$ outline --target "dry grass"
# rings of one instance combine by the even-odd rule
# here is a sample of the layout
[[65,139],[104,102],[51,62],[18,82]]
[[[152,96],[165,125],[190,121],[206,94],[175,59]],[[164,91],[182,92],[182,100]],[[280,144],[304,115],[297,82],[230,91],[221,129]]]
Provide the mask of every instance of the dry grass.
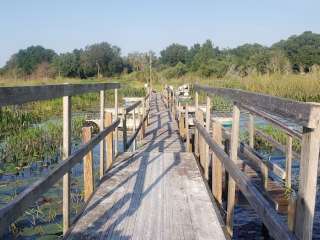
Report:
[[186,83],[196,83],[196,82],[214,87],[220,87],[244,89],[244,90],[263,93],[275,96],[283,97],[301,101],[316,102],[320,102],[320,71],[304,75],[292,74],[283,75],[279,74],[262,75],[252,74],[243,78],[233,75],[227,75],[224,79],[210,78],[200,78],[195,75],[187,75],[181,78],[168,80],[168,84],[176,86]]

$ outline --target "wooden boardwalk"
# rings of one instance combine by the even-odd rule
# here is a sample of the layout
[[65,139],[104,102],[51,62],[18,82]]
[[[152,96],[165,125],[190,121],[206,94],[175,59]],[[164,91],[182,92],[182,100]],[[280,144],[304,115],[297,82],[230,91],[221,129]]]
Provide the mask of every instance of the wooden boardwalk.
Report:
[[70,239],[207,239],[225,239],[221,220],[215,206],[212,202],[193,154],[185,151],[185,147],[180,138],[177,125],[170,113],[165,107],[159,94],[153,94],[150,104],[150,122],[146,132],[146,138],[139,144],[137,152],[131,153],[125,153],[118,157],[117,161],[104,177],[100,185],[92,197],[83,213],[72,229],[68,237]]

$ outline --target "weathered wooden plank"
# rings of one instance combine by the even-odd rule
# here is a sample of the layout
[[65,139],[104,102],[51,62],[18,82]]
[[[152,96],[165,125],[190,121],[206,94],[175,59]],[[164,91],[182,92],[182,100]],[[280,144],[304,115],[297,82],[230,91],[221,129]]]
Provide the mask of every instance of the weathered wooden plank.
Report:
[[[114,154],[113,137],[113,133],[111,132],[112,133],[108,134],[105,140],[106,145],[105,149],[106,151],[105,156],[106,154],[106,170],[110,169],[113,163],[114,159]],[[105,126],[110,126],[112,123],[112,113],[106,113],[105,120]]]
[[320,127],[313,129],[308,128],[304,127],[303,130],[301,146],[301,159],[300,164],[299,185],[299,189],[297,198],[297,202],[295,224],[294,230],[297,236],[301,239],[312,239],[312,233],[314,217],[315,203],[316,196],[317,176],[317,172],[319,156],[320,134]]
[[[63,160],[66,160],[69,156],[71,152],[71,101],[71,97],[69,96],[64,96],[63,99],[63,149],[62,154]],[[63,177],[63,201],[62,208],[63,216],[63,233],[65,234],[68,230],[70,223],[70,174],[68,171]]]
[[[207,96],[206,103],[206,120],[205,125],[208,132],[210,131],[211,117],[211,100],[209,96]],[[210,159],[209,152],[209,147],[204,141],[205,147],[205,162],[204,171],[204,175],[207,180],[209,179],[209,157]]]
[[103,132],[101,132],[91,139],[91,141],[84,145],[74,152],[66,159],[60,162],[56,168],[54,169],[47,175],[34,183],[21,193],[9,203],[0,209],[0,237],[12,222],[22,215],[27,208],[34,205],[37,199],[44,193],[67,173],[71,170],[74,165],[80,162],[87,153],[92,150],[94,146],[95,146],[119,125],[121,119],[117,119],[110,127],[105,128]]
[[123,132],[123,151],[124,153],[127,149],[127,123],[126,125],[127,119],[127,115],[125,111],[124,111],[122,115],[123,116],[122,120]]
[[272,114],[280,115],[285,118],[289,118],[293,121],[301,125],[311,128],[316,128],[320,119],[320,105],[313,103],[307,103],[295,101],[263,94],[254,93],[238,89],[220,88],[213,88],[206,86],[202,86],[195,83],[194,88],[197,91],[203,91],[209,94],[216,95],[228,98],[239,103],[263,110]]
[[[99,167],[99,175],[101,180],[104,175],[105,169],[105,161],[106,157],[105,152],[105,139],[103,139],[100,144]],[[105,91],[103,90],[101,91],[100,92],[100,129],[99,127],[101,133],[104,130],[105,126]]]
[[[212,188],[213,194],[217,202],[221,205],[222,203],[222,192],[223,172],[222,165],[216,154],[213,151],[212,158]],[[212,121],[212,136],[213,140],[219,144],[221,148],[223,148],[222,139],[222,127],[220,123],[216,121]]]
[[285,180],[286,184],[286,187],[290,189],[291,188],[291,184],[292,160],[292,138],[291,136],[287,136],[286,145],[286,152],[285,150],[286,156],[286,167],[285,165],[286,172],[286,176]]
[[132,150],[135,151],[136,149],[136,137],[138,133],[139,132],[136,132],[136,110],[134,107],[133,111],[132,116],[133,114],[133,133],[137,133],[136,134],[134,138],[133,139],[133,146]]
[[254,124],[254,116],[251,114],[249,114],[248,130],[249,134],[249,145],[253,150],[254,148],[254,136],[255,132],[254,134],[255,129]]
[[[231,161],[236,162],[238,161],[239,136],[240,118],[240,111],[239,107],[235,104],[233,107],[232,127],[231,131],[230,148],[230,157]],[[233,231],[233,220],[235,201],[235,192],[236,188],[235,181],[231,174],[231,178],[228,179],[228,190],[227,211],[227,217],[226,222],[227,230],[232,237]]]
[[[92,151],[90,151],[85,155],[83,159],[83,166],[84,192],[84,199],[86,203],[91,196],[94,190],[94,184],[93,165],[93,155]],[[82,140],[83,144],[84,144],[88,143],[91,139],[92,135],[92,127],[85,127],[83,128],[82,129]]]
[[189,125],[189,119],[188,104],[186,104],[185,111],[185,120],[186,136],[186,148],[187,152],[191,152],[190,141]]
[[[118,101],[118,89],[115,89],[115,119],[118,119],[119,104]],[[114,138],[115,145],[114,150],[115,156],[119,155],[118,154],[118,128],[115,129]]]
[[[205,168],[205,143],[202,136],[200,135],[199,134],[198,144],[199,152],[200,164],[203,169]],[[198,120],[200,124],[202,124],[203,127],[204,125],[204,119],[203,112],[199,111],[198,114]]]
[[[194,146],[194,151],[196,156],[199,156],[199,135],[197,129],[195,129]],[[198,92],[196,92],[195,95],[195,119],[199,119],[198,117],[199,107]]]
[[230,158],[220,146],[217,142],[215,142],[206,130],[198,121],[195,121],[195,125],[201,135],[204,137],[205,141],[209,144],[210,148],[214,151],[218,158],[223,163],[226,170],[235,182],[250,204],[251,206],[256,212],[268,229],[271,235],[276,239],[282,240],[285,239],[297,239],[290,231],[283,221],[269,203],[250,181],[245,175],[238,167]]
[[0,107],[4,106],[17,104],[21,104],[33,101],[47,100],[61,97],[66,96],[71,96],[78,95],[91,92],[95,92],[103,90],[120,88],[120,83],[96,83],[94,84],[67,84],[55,85],[33,86],[9,87],[0,87]]

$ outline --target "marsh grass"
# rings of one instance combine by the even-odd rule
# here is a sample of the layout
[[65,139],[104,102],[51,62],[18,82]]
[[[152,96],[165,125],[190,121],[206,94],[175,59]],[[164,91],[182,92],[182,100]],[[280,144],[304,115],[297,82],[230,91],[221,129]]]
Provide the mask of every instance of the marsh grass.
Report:
[[222,78],[202,78],[193,74],[189,74],[177,79],[168,79],[167,84],[175,86],[175,87],[187,83],[197,83],[211,86],[212,87],[219,87],[243,89],[244,90],[267,94],[275,96],[287,98],[305,102],[320,102],[320,71],[316,71],[306,74],[267,74],[263,75],[255,74],[251,74],[245,77],[240,77],[236,75],[229,74]]

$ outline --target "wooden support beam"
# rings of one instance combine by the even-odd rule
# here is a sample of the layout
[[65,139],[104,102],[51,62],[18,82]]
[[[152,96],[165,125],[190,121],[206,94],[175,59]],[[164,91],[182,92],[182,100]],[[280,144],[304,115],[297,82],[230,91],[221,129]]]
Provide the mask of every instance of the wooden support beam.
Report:
[[249,145],[253,150],[254,148],[254,138],[255,132],[254,134],[255,129],[254,124],[254,116],[251,114],[249,114],[248,128],[249,136]]
[[287,134],[286,147],[286,167],[285,165],[286,172],[286,176],[285,180],[286,184],[286,187],[290,189],[291,187],[291,180],[292,162],[292,137],[288,135]]
[[[197,129],[195,128],[194,146],[194,151],[196,156],[199,157],[199,134]],[[198,120],[199,120],[198,116],[199,108],[198,96],[198,92],[196,92],[195,95],[195,119]]]
[[[238,157],[239,137],[240,115],[240,111],[239,108],[235,103],[233,107],[232,128],[231,132],[230,151],[230,158],[233,162],[237,163]],[[233,178],[229,177],[228,188],[228,194],[227,211],[227,215],[226,224],[227,230],[232,237],[233,231],[233,220],[235,201],[235,195],[236,187],[235,182]]]
[[[207,94],[206,105],[206,129],[209,133],[210,132],[211,114],[211,100],[209,96]],[[209,152],[209,147],[207,143],[205,143],[205,159],[204,174],[206,179],[209,180],[209,157],[210,159]]]
[[[205,168],[205,143],[202,136],[199,133],[198,146],[199,152],[200,164],[203,169]],[[203,113],[202,111],[198,111],[198,120],[202,127],[203,126],[204,128],[204,118]]]
[[146,136],[145,135],[146,126],[144,121],[143,123],[144,116],[146,115],[146,103],[147,102],[143,101],[143,106],[142,106],[143,108],[141,121],[143,122],[142,127],[141,131],[141,135],[142,139]]
[[[93,155],[92,151],[90,151],[84,156],[83,161],[83,168],[84,188],[84,201],[87,202],[91,196],[94,190],[94,184],[93,165]],[[82,130],[82,141],[85,145],[86,144],[91,141],[92,133],[92,127],[83,127]]]
[[[69,156],[71,152],[71,101],[71,97],[69,96],[64,96],[63,99],[63,149],[62,154],[63,160],[66,160]],[[70,224],[70,171],[63,176],[63,212],[63,234],[64,234],[68,231]]]
[[[213,151],[212,160],[212,189],[213,195],[218,203],[221,205],[222,203],[222,193],[223,173],[222,164],[217,155]],[[216,121],[212,121],[212,137],[215,142],[219,144],[221,148],[223,148],[222,137],[222,127],[220,123]]]
[[[104,129],[105,108],[105,93],[102,89],[102,91],[100,91],[100,131],[101,133]],[[100,157],[99,174],[101,180],[104,175],[105,167],[105,140],[102,140],[100,144]]]
[[[135,114],[136,116],[136,111],[135,110],[137,109],[133,109],[133,131],[131,132],[135,133],[136,131],[136,117]],[[136,139],[134,139],[133,142],[133,151],[136,151]]]
[[291,193],[289,197],[291,198],[289,198],[288,211],[288,228],[291,230],[289,231],[294,231],[295,220],[296,210],[296,196],[295,196]]
[[30,86],[8,87],[0,87],[0,107],[4,106],[20,104],[35,101],[47,100],[67,96],[71,96],[78,95],[90,92],[95,92],[103,90],[111,89],[120,88],[120,83],[97,83],[93,84],[60,84],[52,85]]
[[[105,154],[106,158],[106,162],[105,167],[106,165],[106,170],[110,169],[113,163],[114,159],[114,155],[113,138],[113,132],[112,132],[107,135],[105,140],[106,146],[105,148],[106,152]],[[105,126],[107,127],[111,125],[112,123],[112,114],[113,113],[109,112],[105,114]]]
[[123,152],[126,152],[127,148],[127,123],[126,125],[127,116],[126,112],[124,109],[122,121],[123,131]]
[[[119,104],[118,101],[118,89],[115,89],[115,119],[118,119]],[[115,144],[114,151],[115,156],[119,155],[118,154],[118,128],[115,129],[114,140]]]
[[300,164],[299,185],[299,189],[297,198],[297,202],[295,224],[294,230],[298,238],[303,239],[312,239],[312,233],[314,217],[317,182],[317,173],[319,154],[320,126],[314,129],[303,127],[302,139],[301,146],[301,159]]
[[187,152],[191,152],[190,145],[190,140],[189,125],[189,119],[188,114],[189,116],[188,110],[189,106],[188,108],[188,104],[186,104],[185,111],[185,121],[186,137],[186,148]]

